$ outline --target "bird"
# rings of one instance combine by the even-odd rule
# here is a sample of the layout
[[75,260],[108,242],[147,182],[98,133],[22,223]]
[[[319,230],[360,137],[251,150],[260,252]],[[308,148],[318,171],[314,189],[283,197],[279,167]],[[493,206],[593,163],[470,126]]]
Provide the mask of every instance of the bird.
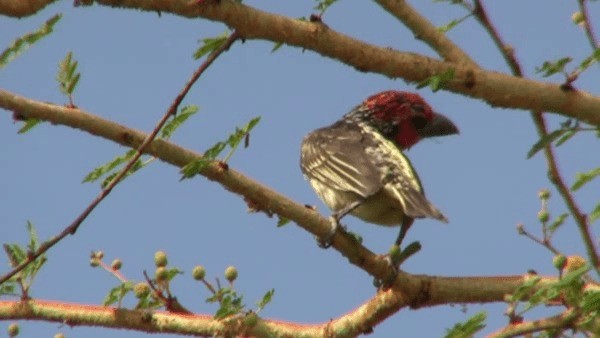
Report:
[[458,134],[458,128],[449,118],[434,111],[419,94],[405,91],[387,90],[370,96],[332,125],[312,131],[304,137],[301,146],[300,168],[303,174],[322,201],[332,210],[330,234],[319,242],[321,246],[328,247],[344,216],[350,214],[370,223],[385,226],[400,226],[400,231],[394,244],[400,246],[407,232],[416,218],[432,218],[448,224],[448,218],[426,199],[423,187],[417,173],[403,151],[407,150],[424,138]]

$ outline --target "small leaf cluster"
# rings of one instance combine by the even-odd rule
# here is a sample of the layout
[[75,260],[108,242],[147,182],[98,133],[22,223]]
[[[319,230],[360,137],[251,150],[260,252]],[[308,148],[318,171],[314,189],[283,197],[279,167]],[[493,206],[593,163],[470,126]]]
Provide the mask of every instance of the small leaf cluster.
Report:
[[191,178],[202,171],[207,166],[217,159],[217,158],[228,145],[231,149],[222,161],[223,163],[227,163],[243,139],[248,139],[250,131],[257,125],[260,120],[260,117],[255,117],[242,128],[236,127],[236,130],[229,136],[227,140],[218,142],[208,149],[200,159],[190,162],[181,169],[182,179],[186,179]]
[[[588,282],[592,279],[586,274],[592,269],[582,256],[572,256],[566,257],[558,255],[553,258],[553,263],[559,272],[559,279],[549,282],[536,275],[531,275],[508,299],[510,306],[509,316],[521,320],[526,312],[543,305],[563,305],[566,309],[574,311],[578,318],[573,329],[585,331],[599,331],[597,320],[600,315],[600,289],[596,284]],[[546,333],[556,334],[555,330],[564,330],[564,328],[547,329]],[[523,304],[521,309],[517,311],[521,303]]]
[[219,279],[216,279],[216,285],[209,282],[205,279],[206,271],[204,267],[199,265],[194,268],[192,274],[195,279],[202,282],[212,295],[206,299],[206,303],[218,303],[219,307],[214,315],[214,319],[224,319],[232,316],[245,314],[246,315],[253,314],[252,319],[271,301],[274,294],[274,289],[267,291],[261,300],[256,303],[257,307],[255,311],[245,311],[246,307],[243,301],[243,295],[237,293],[234,287],[234,283],[238,276],[238,271],[233,265],[226,268],[224,275],[230,285],[224,287],[220,284]]
[[545,60],[541,66],[535,68],[535,72],[545,78],[557,74],[563,74],[568,82],[572,82],[582,73],[594,64],[600,61],[600,48],[597,48],[589,55],[582,60],[579,65],[570,71],[570,74],[566,69],[567,65],[574,59],[570,57],[564,57],[554,60]]
[[437,92],[439,90],[444,88],[454,77],[455,70],[452,68],[450,68],[443,72],[443,73],[432,76],[420,82],[416,87],[420,89],[426,87],[430,87],[433,92]]
[[52,33],[55,25],[62,17],[62,14],[56,14],[49,19],[39,28],[35,31],[16,39],[10,46],[0,53],[0,70],[13,60],[42,38]]
[[[103,301],[103,305],[107,306],[115,304],[120,308],[124,299],[129,293],[133,293],[138,301],[135,307],[137,309],[156,309],[163,306],[167,306],[166,302],[174,300],[170,292],[170,282],[178,275],[183,273],[177,268],[167,268],[167,256],[162,250],[155,253],[155,273],[153,279],[142,282],[137,282],[130,280],[126,280],[121,274],[114,273],[119,269],[121,264],[120,260],[115,260],[107,270],[115,275],[121,281],[118,285],[109,290]],[[98,252],[92,255],[92,266],[100,265],[104,267],[106,266],[101,262],[103,255],[99,255]],[[170,303],[171,308],[176,307]]]
[[[122,167],[126,165],[136,154],[138,150],[132,149],[123,154],[118,156],[106,163],[95,168],[84,177],[83,183],[96,181],[103,178],[101,185],[102,188],[106,188],[119,173]],[[189,118],[197,113],[199,109],[197,106],[191,105],[182,108],[180,112],[176,115],[168,122],[162,128],[159,133],[160,138],[167,140],[174,134],[176,130],[186,122]],[[150,156],[139,158],[124,177],[125,178],[143,168],[152,162],[155,158]]]
[[328,10],[330,6],[331,6],[339,0],[316,0],[317,3],[314,9],[319,11],[321,16]]
[[488,315],[484,312],[479,312],[474,315],[464,322],[455,324],[451,329],[447,329],[446,335],[443,337],[448,338],[454,338],[473,337],[474,335],[485,327],[485,321]]
[[[561,127],[549,133],[536,142],[527,153],[527,158],[531,158],[540,151],[554,144],[556,147],[561,146],[574,137],[577,133],[584,132],[595,132],[596,136],[600,139],[600,127],[583,127],[579,121],[568,119],[560,124]],[[570,188],[573,192],[577,191],[595,179],[600,175],[600,167],[598,167],[582,173],[576,173],[575,181]],[[600,218],[600,204],[599,202],[588,215],[588,222],[591,223]]]
[[[49,19],[39,28],[35,32],[28,33],[21,37],[16,39],[10,46],[0,53],[0,69],[4,68],[9,63],[21,54],[25,52],[30,47],[44,37],[52,33],[55,25],[62,18],[62,14],[56,14]],[[22,134],[32,129],[42,121],[35,118],[27,118],[23,127],[22,126],[17,133]]]
[[200,59],[205,55],[210,53],[216,50],[222,46],[226,41],[230,33],[231,32],[225,32],[217,36],[203,39],[202,38],[202,43],[198,49],[197,49],[193,55],[194,59]]
[[59,88],[62,93],[68,96],[70,100],[71,106],[73,106],[72,95],[80,79],[81,74],[77,70],[78,62],[72,59],[72,52],[69,52],[64,59],[60,62],[58,71],[57,76],[57,80],[59,84]]
[[[21,293],[20,295],[21,299],[28,299],[31,286],[37,274],[41,269],[47,260],[45,255],[40,255],[22,270],[0,286],[0,295],[17,295],[16,287],[20,288]],[[29,241],[26,247],[15,243],[5,243],[3,246],[11,267],[15,267],[30,260],[31,255],[39,250],[40,244],[34,225],[28,220],[26,227],[29,237]]]

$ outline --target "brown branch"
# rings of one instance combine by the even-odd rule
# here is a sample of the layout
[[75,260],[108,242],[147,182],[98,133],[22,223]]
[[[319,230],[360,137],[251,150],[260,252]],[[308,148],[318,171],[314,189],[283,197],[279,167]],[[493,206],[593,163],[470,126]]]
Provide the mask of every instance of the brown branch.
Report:
[[600,125],[600,98],[581,91],[565,91],[558,85],[530,80],[449,62],[445,62],[411,53],[404,53],[366,43],[337,32],[318,22],[307,22],[261,11],[234,1],[223,0],[217,1],[204,1],[201,5],[197,1],[177,0],[96,0],[99,4],[115,7],[129,8],[160,12],[166,12],[189,18],[201,17],[222,22],[235,29],[245,38],[269,40],[308,49],[350,65],[361,71],[378,73],[393,78],[402,78],[408,82],[420,82],[450,69],[454,69],[454,77],[443,89],[471,97],[483,99],[493,106],[500,107],[553,112],[578,119],[593,125]]
[[558,315],[538,320],[528,322],[524,322],[516,324],[511,324],[494,333],[490,334],[488,338],[504,338],[520,336],[545,330],[558,329],[563,329],[567,328],[577,320],[579,316],[578,312],[573,309],[570,309]]
[[600,125],[600,97],[596,97],[581,91],[565,91],[558,85],[530,80],[442,61],[410,53],[404,53],[366,43],[337,32],[322,24],[303,21],[265,12],[233,1],[207,1],[200,5],[195,1],[173,0],[98,0],[97,3],[108,6],[166,12],[189,18],[201,17],[222,22],[236,29],[244,38],[269,40],[312,50],[322,55],[341,61],[362,71],[379,73],[392,78],[400,77],[409,82],[420,82],[434,75],[443,73],[450,69],[454,69],[454,79],[448,82],[444,89],[471,97],[483,99],[493,106],[555,112],[567,116],[573,117],[594,125]]
[[[408,303],[415,307],[454,303],[489,302],[502,302],[506,294],[511,293],[524,279],[520,276],[476,277],[444,277],[416,276],[400,272],[394,283],[394,290],[408,299]],[[0,107],[23,114],[27,118],[36,118],[50,122],[54,125],[66,125],[113,141],[124,146],[135,148],[139,146],[146,137],[145,133],[126,127],[90,114],[84,111],[28,99],[0,89]],[[268,210],[293,221],[312,234],[322,237],[328,234],[330,227],[329,220],[313,210],[291,200],[232,169],[225,169],[216,162],[204,168],[201,174],[211,180],[217,181],[227,189],[259,204],[260,210]],[[352,263],[378,279],[384,279],[390,275],[389,265],[383,258],[373,253],[358,243],[351,236],[338,231],[333,239],[333,247],[341,253]],[[201,155],[164,140],[158,139],[149,144],[144,152],[163,161],[179,167],[200,159]]]
[[[214,320],[211,315],[200,315],[176,313],[162,311],[132,310],[102,306],[86,305],[40,300],[14,301],[0,301],[0,319],[32,319],[65,323],[71,326],[97,326],[109,328],[121,328],[153,333],[170,333],[207,336],[237,336],[274,337],[320,337],[332,335],[336,337],[354,337],[364,333],[371,332],[373,327],[398,311],[399,307],[411,306],[414,300],[391,289],[379,292],[374,297],[352,311],[338,318],[319,324],[305,325],[278,320],[259,319],[253,327],[245,327],[241,316],[229,317],[223,320]],[[464,287],[460,293],[466,295],[470,292],[478,295],[480,286],[487,287],[494,282],[513,284],[509,289],[513,289],[522,281],[506,277],[504,281],[499,277],[448,278],[444,277],[409,276],[409,279],[421,279],[423,284],[419,297],[427,297],[428,292],[435,293],[437,289],[448,289],[443,291],[449,296],[452,304],[459,298],[455,293],[458,289],[452,285]],[[472,303],[482,301],[472,299]]]
[[[585,214],[580,209],[559,170],[558,167],[552,144],[547,144],[544,148],[544,152],[548,169],[548,173],[549,179],[554,185],[564,201],[573,217],[578,228],[589,258],[596,272],[600,274],[600,254],[595,246],[593,236]],[[512,49],[505,46],[507,46],[502,40],[497,30],[488,18],[485,8],[480,0],[474,0],[475,7],[474,12],[475,16],[481,24],[487,31],[504,57],[514,75],[519,77],[523,77],[523,73],[520,65],[515,57]],[[543,114],[539,110],[535,110],[530,113],[534,123],[539,137],[543,138],[548,135],[548,131],[546,121]]]
[[[137,152],[115,177],[70,225],[63,230],[56,236],[45,242],[34,252],[29,252],[26,260],[21,263],[6,274],[0,277],[0,285],[8,280],[26,267],[62,240],[69,235],[74,235],[78,228],[97,206],[109,195],[112,190],[125,176],[142,155],[145,151],[146,147],[151,143],[170,117],[176,114],[178,107],[183,99],[200,76],[213,62],[220,54],[226,50],[240,37],[235,31],[229,37],[220,47],[211,53],[195,72],[175,99],[167,111],[149,135],[145,136],[142,142],[136,146]],[[17,109],[12,109],[20,116],[28,117]]]
[[44,7],[57,0],[4,0],[0,2],[0,14],[1,14],[13,17],[20,18],[32,15],[43,9]]
[[387,0],[376,0],[377,3],[387,11],[393,15],[410,29],[414,34],[416,38],[422,40],[437,52],[444,60],[473,67],[480,68],[475,61],[466,53],[449,39],[444,33],[439,31],[434,25],[411,6],[407,1]]

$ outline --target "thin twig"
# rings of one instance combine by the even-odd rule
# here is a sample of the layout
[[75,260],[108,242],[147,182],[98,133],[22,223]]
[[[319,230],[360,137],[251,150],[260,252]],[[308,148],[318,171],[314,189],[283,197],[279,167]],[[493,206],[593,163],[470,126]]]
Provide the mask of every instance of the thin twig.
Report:
[[[552,145],[549,143],[544,148],[544,152],[548,168],[548,175],[549,179],[553,184],[561,196],[575,220],[587,251],[589,258],[598,274],[600,274],[600,259],[599,254],[595,246],[586,215],[582,212],[566,184],[560,173]],[[477,19],[488,32],[501,52],[510,68],[515,76],[523,77],[523,73],[519,64],[514,54],[514,50],[503,42],[496,29],[490,21],[484,8],[480,0],[474,0],[474,14]],[[542,112],[536,111],[532,111],[531,116],[536,127],[537,133],[541,139],[548,135],[548,131],[546,121]]]
[[459,64],[465,64],[472,67],[479,67],[475,61],[464,51],[450,40],[444,33],[440,31],[406,1],[386,0],[376,0],[375,2],[395,17],[406,26],[414,33],[416,38],[422,40],[432,48],[442,57],[446,60]]
[[178,107],[193,85],[204,71],[215,61],[217,57],[225,51],[241,36],[235,30],[222,45],[211,53],[195,72],[178,95],[174,100],[168,110],[157,124],[153,131],[146,138],[138,148],[136,154],[119,173],[100,193],[73,222],[56,236],[45,242],[34,252],[29,253],[27,259],[0,278],[0,285],[15,275],[67,236],[75,234],[78,228],[91,213],[122,179],[129,171],[142,155],[145,149],[154,139],[164,125],[171,116],[176,114]]
[[544,247],[551,251],[552,253],[556,255],[560,254],[560,253],[551,243],[548,238],[544,235],[544,239],[542,239],[538,238],[527,231],[523,228],[519,228],[519,234],[520,234],[539,244]]
[[127,278],[118,270],[114,269],[110,266],[106,264],[103,260],[99,259],[98,260],[98,264],[106,271],[112,274],[123,283],[127,281]]
[[592,50],[596,50],[599,46],[594,33],[593,29],[591,25],[590,19],[586,4],[586,0],[578,0],[579,10],[582,15],[583,19],[583,27],[589,42],[592,48]]

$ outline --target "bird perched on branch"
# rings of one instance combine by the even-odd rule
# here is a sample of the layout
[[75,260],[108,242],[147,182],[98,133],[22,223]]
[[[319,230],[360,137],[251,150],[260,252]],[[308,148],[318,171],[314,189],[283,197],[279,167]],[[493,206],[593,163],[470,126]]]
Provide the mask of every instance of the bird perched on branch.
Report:
[[408,149],[424,138],[457,134],[459,129],[446,117],[435,112],[418,94],[398,91],[385,91],[369,97],[332,125],[312,131],[304,138],[301,148],[301,168],[304,175],[323,202],[332,210],[332,231],[322,245],[328,246],[339,224],[340,219],[349,213],[367,222],[387,226],[400,226],[400,231],[395,244],[399,246],[415,218],[432,218],[448,223],[447,218],[431,203],[426,199],[422,185],[416,172],[402,150]]

